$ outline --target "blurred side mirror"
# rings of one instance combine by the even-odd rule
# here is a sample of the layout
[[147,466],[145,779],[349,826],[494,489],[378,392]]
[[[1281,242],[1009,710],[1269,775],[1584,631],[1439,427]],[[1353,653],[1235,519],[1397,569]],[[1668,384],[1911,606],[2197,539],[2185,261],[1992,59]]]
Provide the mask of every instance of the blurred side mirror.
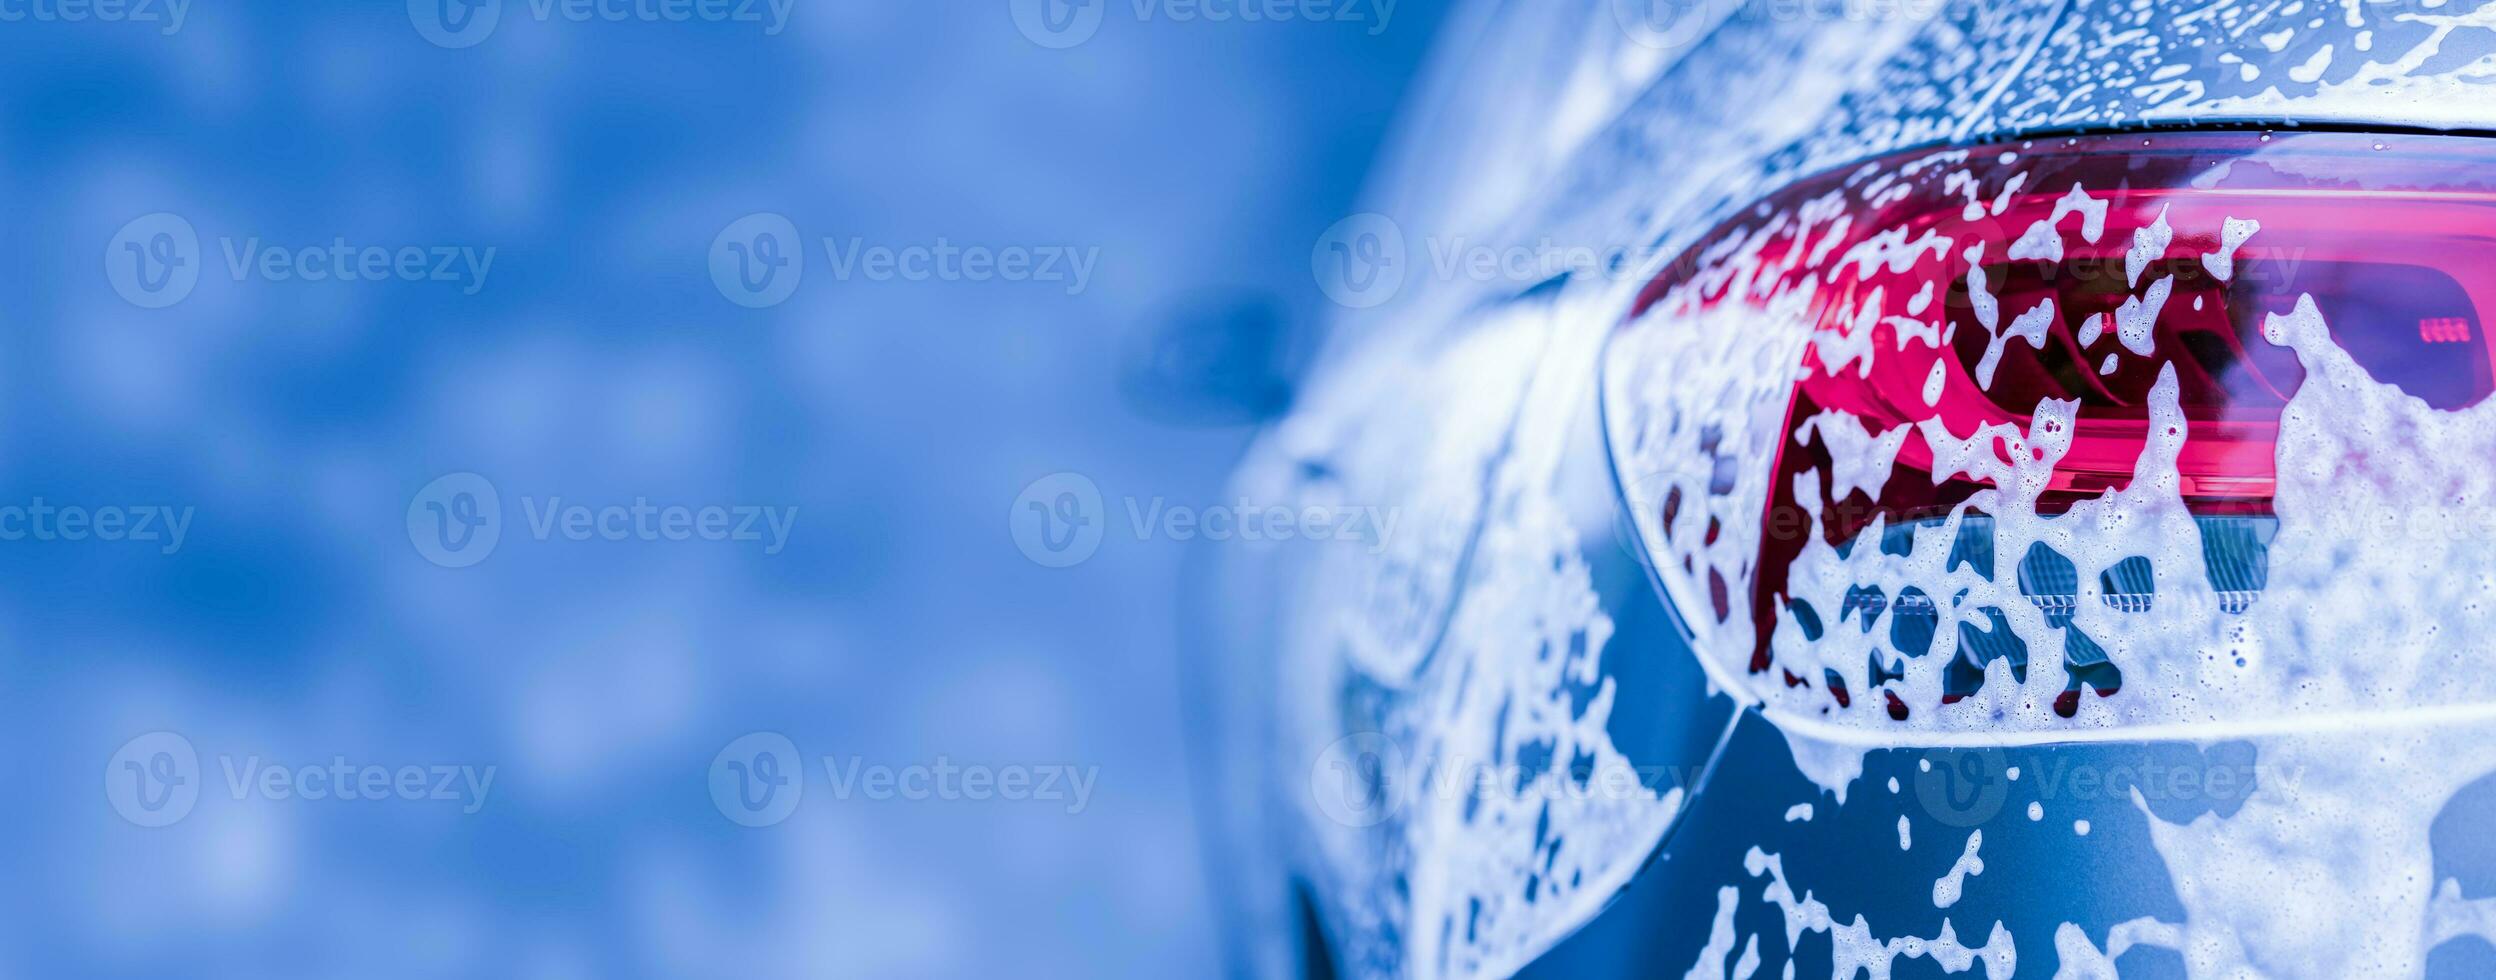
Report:
[[1131,336],[1122,357],[1119,375],[1121,392],[1131,409],[1143,417],[1172,424],[1198,426],[1255,425],[1277,418],[1289,409],[1309,348],[1304,331],[1293,326],[1293,319],[1268,295],[1239,292],[1210,292],[1182,298]]

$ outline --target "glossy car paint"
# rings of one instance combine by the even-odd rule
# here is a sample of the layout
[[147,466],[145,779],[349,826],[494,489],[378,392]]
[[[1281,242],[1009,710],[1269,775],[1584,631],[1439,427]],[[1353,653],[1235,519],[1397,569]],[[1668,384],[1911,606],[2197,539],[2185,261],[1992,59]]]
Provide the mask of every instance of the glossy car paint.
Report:
[[[1405,244],[1402,285],[1342,312],[1293,412],[1262,437],[1236,480],[1241,496],[1282,506],[1371,505],[1399,513],[1398,529],[1371,549],[1306,542],[1209,554],[1197,584],[1197,682],[1213,689],[1205,817],[1242,967],[1260,975],[1324,968],[1359,975],[1848,974],[1984,970],[1993,975],[2487,975],[2496,878],[2496,784],[2484,762],[2443,751],[2460,731],[2496,727],[2476,710],[2400,714],[2326,730],[2290,719],[2113,737],[1871,738],[1835,750],[1861,758],[1860,776],[1805,775],[1820,747],[1779,727],[1703,669],[1686,623],[1655,587],[1605,439],[1598,387],[1605,344],[1657,269],[1728,218],[1799,178],[1897,151],[2101,129],[2320,127],[2387,132],[2496,129],[2496,6],[2459,3],[1974,4],[1708,6],[1648,22],[1634,4],[1479,4],[1459,20],[1370,206]],[[1533,249],[1592,242],[1596,255],[1480,276],[1432,260],[1469,249]],[[2305,791],[2299,758],[2382,758],[2361,780],[2375,798]],[[1506,792],[1447,791],[1434,775],[1494,772]],[[2221,861],[2176,862],[2177,828],[2194,829]]]

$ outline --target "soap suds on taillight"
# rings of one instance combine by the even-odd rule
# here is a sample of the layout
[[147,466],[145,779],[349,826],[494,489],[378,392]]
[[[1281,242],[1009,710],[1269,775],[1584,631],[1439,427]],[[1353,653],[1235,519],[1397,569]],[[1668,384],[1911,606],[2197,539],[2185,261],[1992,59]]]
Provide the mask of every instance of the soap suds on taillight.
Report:
[[[2422,514],[2451,529],[2494,499],[2496,355],[2479,325],[2496,295],[2496,150],[2459,137],[2191,135],[2062,139],[1903,156],[1806,180],[1709,235],[1648,288],[1606,352],[1604,397],[1617,470],[1644,480],[1628,497],[1657,573],[1720,682],[1792,719],[1880,730],[2079,730],[2361,705],[2367,700],[2496,702],[2496,672],[2442,670],[2417,616],[2446,616],[2441,635],[2496,635],[2496,597],[2459,595],[2454,583],[2496,578],[2487,528],[2417,545],[2379,527]],[[2347,573],[2350,556],[2434,555],[2447,565],[2384,612],[2380,591],[2424,572],[2363,580]],[[2020,571],[2032,554],[2052,557],[2052,583]],[[2317,626],[2315,607],[2366,611]],[[1702,454],[1687,439],[1702,427],[1717,437]],[[2315,671],[2371,681],[2311,684]],[[1663,416],[1702,424],[1662,432]]]

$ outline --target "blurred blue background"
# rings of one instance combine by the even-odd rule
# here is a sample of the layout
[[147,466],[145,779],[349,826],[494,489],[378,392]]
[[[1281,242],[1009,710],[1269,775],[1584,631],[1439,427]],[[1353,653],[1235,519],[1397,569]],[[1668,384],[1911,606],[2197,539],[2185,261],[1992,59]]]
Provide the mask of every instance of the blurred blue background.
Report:
[[[1310,247],[1352,200],[1440,15],[1418,0],[1348,22],[1205,22],[1157,6],[964,3],[801,3],[763,22],[641,17],[661,5],[150,3],[69,22],[51,5],[0,10],[0,165],[9,192],[0,297],[0,729],[10,741],[0,974],[34,976],[724,976],[1197,975],[1221,957],[1191,804],[1176,616],[1182,544],[1112,529],[1090,560],[1055,569],[1026,558],[1007,527],[1016,495],[1050,473],[1080,473],[1108,496],[1208,506],[1286,369],[1190,373],[1189,364],[1257,365],[1267,337],[1302,349],[1324,303],[1310,277]],[[1086,801],[835,798],[823,760],[842,766],[1056,766],[1096,773]],[[822,240],[882,247],[1052,248],[1098,256],[1086,283],[838,274]],[[783,549],[758,541],[535,533],[528,518],[548,506],[630,507],[763,508],[792,519]],[[782,301],[751,309],[711,269],[724,229],[754,213],[784,216],[806,245],[804,276]],[[803,800],[760,827],[741,826],[712,791],[729,743],[754,732],[783,734],[804,758]],[[253,774],[331,768],[485,773],[483,792],[282,799]],[[499,539],[452,562],[422,544],[473,505],[435,482],[461,473],[490,488]],[[385,278],[312,281],[251,263],[271,248],[335,272],[329,249],[383,249]],[[493,264],[433,279],[433,248],[477,258]],[[400,278],[394,256],[423,249],[425,273]]]

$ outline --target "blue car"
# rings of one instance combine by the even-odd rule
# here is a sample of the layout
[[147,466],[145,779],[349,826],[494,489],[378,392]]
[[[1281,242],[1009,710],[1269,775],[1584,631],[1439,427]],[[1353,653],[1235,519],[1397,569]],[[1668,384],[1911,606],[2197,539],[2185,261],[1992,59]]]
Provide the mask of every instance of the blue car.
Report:
[[1193,677],[1207,703],[1203,808],[1235,963],[1251,976],[2496,977],[2496,358],[2481,310],[2496,308],[2496,101],[2496,3],[2350,0],[1623,2],[1473,4],[1456,18],[1365,205],[1315,243],[1311,269],[1336,313],[1314,368],[1236,473],[1234,492],[1299,513],[1378,513],[1362,535],[1303,535],[1207,552],[1193,583]]

